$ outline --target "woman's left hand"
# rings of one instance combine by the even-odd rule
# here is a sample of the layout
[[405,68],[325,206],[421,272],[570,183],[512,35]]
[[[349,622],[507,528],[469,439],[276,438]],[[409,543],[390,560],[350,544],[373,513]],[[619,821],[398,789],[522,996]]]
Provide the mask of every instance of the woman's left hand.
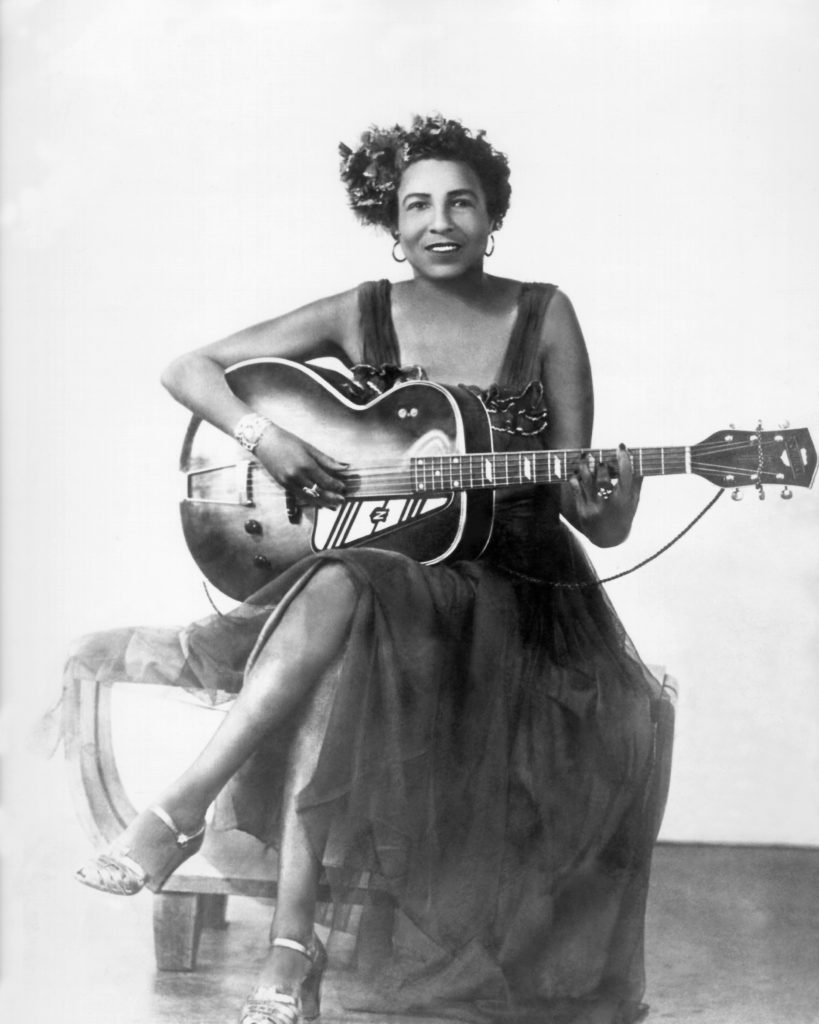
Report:
[[606,463],[599,463],[590,452],[585,455],[569,482],[574,495],[577,520],[576,524],[589,539],[598,546],[613,546],[622,542],[628,535],[639,500],[642,478],[634,474],[629,451],[622,443],[618,448],[616,472]]

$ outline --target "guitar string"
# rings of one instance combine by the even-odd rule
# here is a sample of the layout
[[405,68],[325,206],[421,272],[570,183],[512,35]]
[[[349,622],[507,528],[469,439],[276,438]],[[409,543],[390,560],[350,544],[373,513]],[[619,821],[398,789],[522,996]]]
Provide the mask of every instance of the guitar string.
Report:
[[[419,465],[409,465],[393,462],[380,467],[370,464],[345,470],[341,475],[350,479],[387,479],[415,475],[423,472],[424,467]],[[652,470],[677,466],[685,467],[685,459],[677,459],[666,457],[653,457],[642,460],[642,469]],[[691,459],[692,472],[695,468],[722,470],[737,470],[737,466],[729,462],[715,461],[702,458]],[[450,476],[457,475],[458,467],[445,462],[455,457],[447,454],[442,456],[428,456],[423,459],[432,462],[436,459],[442,460],[441,469],[446,469]],[[514,463],[521,461],[513,456],[500,462],[496,461],[495,465],[502,474],[505,468],[514,468]],[[467,469],[480,468],[482,460],[480,456],[475,455]],[[543,470],[543,465],[535,465],[536,470]],[[534,459],[535,464],[549,460]],[[753,467],[756,472],[756,462]],[[503,462],[509,463],[508,467]]]
[[[509,483],[510,468],[520,470],[521,459],[527,458],[534,463],[534,476],[543,469],[544,462],[550,465],[558,458],[579,457],[581,449],[568,449],[556,451],[548,451],[497,453],[448,453],[436,456],[416,456],[416,460],[433,462],[433,474],[436,470],[433,460],[440,459],[450,474],[442,479],[443,490],[474,489],[456,487],[456,476],[461,468],[470,478],[470,485],[474,483],[474,470],[481,468],[481,461],[491,455],[497,471],[495,486],[502,486]],[[373,463],[344,471],[344,477],[360,482],[355,493],[361,497],[379,494],[371,488],[387,488],[399,495],[423,493],[416,485],[417,478],[426,476],[423,465],[405,466],[386,459],[381,464]],[[737,471],[733,465],[706,460],[703,456],[715,456],[747,449],[747,442],[715,443],[691,460],[691,473],[718,473],[724,476]],[[673,464],[687,453],[676,446],[674,450],[654,449],[648,454],[637,448],[643,475],[651,475],[652,470],[685,471],[684,459]],[[253,487],[260,492],[276,491],[277,487],[267,476],[252,480]],[[761,478],[776,482],[776,472],[763,470]],[[615,454],[614,450],[590,449],[599,454]],[[559,482],[560,477],[550,473],[549,480],[536,482]],[[437,473],[443,473],[443,464]],[[431,488],[425,493],[435,493]]]
[[[484,487],[479,485],[463,488],[444,482],[439,489],[431,488],[421,492],[408,476],[368,487],[358,487],[347,495],[350,499],[421,497],[433,498],[454,492],[463,491],[500,489],[505,486],[514,486],[515,482],[509,483],[501,481]],[[253,491],[258,498],[282,495],[283,490],[272,482],[268,485],[256,486]],[[790,481],[777,480],[774,474],[762,474],[761,483],[772,485]],[[749,478],[744,481],[727,481],[737,486],[749,486],[757,482]]]
[[[399,485],[407,482],[412,483],[416,479],[425,475],[421,467],[394,466],[374,470],[370,467],[363,467],[344,472],[344,476],[350,480],[371,483],[388,484],[393,482]],[[743,471],[730,462],[691,460],[691,473],[703,471],[726,473],[734,472],[742,474],[751,470]],[[656,475],[652,470],[665,469],[667,475],[673,475],[672,470],[685,471],[685,463],[679,460],[676,464],[671,460],[652,459],[642,461],[643,475]],[[509,475],[509,471],[520,467],[500,465],[495,479]],[[446,467],[447,473],[446,480],[451,483],[460,476],[455,468]],[[537,482],[559,482],[562,478],[559,474],[551,473],[548,480]],[[255,486],[265,485],[270,478],[262,477],[253,482]],[[775,479],[776,470],[763,470],[763,474]],[[534,472],[542,471],[543,467],[535,466]],[[468,468],[464,475],[473,475]],[[757,466],[752,469],[757,473]],[[477,464],[474,469],[481,468]]]
[[[616,458],[617,449],[590,448],[586,449],[566,449],[517,452],[458,453],[449,452],[438,454],[410,456],[417,460],[436,459],[475,461],[489,457],[496,461],[510,459],[528,458],[536,462],[556,458],[578,460],[584,451],[598,456],[602,453],[605,461]],[[643,464],[657,464],[678,458],[684,459],[688,448],[692,449],[692,458],[702,459],[730,452],[739,452],[749,447],[747,443],[717,443],[704,450],[701,445],[683,446],[653,447],[648,452],[644,449],[631,449],[635,461],[642,459]],[[401,467],[391,457],[381,460],[374,460],[363,466],[344,470],[347,475],[359,475],[370,472],[391,471]],[[754,446],[753,452],[754,458],[758,450]],[[769,448],[775,447],[768,443]]]

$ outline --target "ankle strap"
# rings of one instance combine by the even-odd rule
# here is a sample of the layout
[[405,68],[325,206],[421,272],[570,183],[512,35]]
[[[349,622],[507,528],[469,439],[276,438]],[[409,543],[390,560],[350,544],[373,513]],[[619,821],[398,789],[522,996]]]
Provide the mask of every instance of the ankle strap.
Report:
[[281,947],[291,949],[300,953],[310,960],[313,960],[313,951],[303,944],[297,941],[285,938],[278,937],[273,939],[272,946],[277,947]]

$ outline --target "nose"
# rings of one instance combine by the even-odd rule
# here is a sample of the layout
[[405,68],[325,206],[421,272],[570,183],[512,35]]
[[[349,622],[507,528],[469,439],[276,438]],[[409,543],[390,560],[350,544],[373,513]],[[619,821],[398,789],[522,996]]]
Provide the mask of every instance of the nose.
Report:
[[432,232],[445,234],[451,231],[453,226],[448,205],[446,204],[436,204],[433,208],[433,215],[430,229]]

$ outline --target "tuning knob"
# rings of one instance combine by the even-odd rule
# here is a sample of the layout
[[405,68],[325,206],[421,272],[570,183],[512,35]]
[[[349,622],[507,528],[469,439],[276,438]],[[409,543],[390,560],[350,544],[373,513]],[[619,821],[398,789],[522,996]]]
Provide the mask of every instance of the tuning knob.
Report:
[[786,420],[779,424],[779,428],[782,429],[788,429],[790,425],[790,421],[786,419]]
[[758,488],[757,492],[759,500],[765,500],[765,494],[764,490],[761,485]]
[[786,484],[780,494],[780,497],[785,500],[789,500],[793,497],[793,493],[789,487]]
[[743,494],[739,487],[733,489],[731,494],[732,500],[737,501],[741,501],[743,498]]

